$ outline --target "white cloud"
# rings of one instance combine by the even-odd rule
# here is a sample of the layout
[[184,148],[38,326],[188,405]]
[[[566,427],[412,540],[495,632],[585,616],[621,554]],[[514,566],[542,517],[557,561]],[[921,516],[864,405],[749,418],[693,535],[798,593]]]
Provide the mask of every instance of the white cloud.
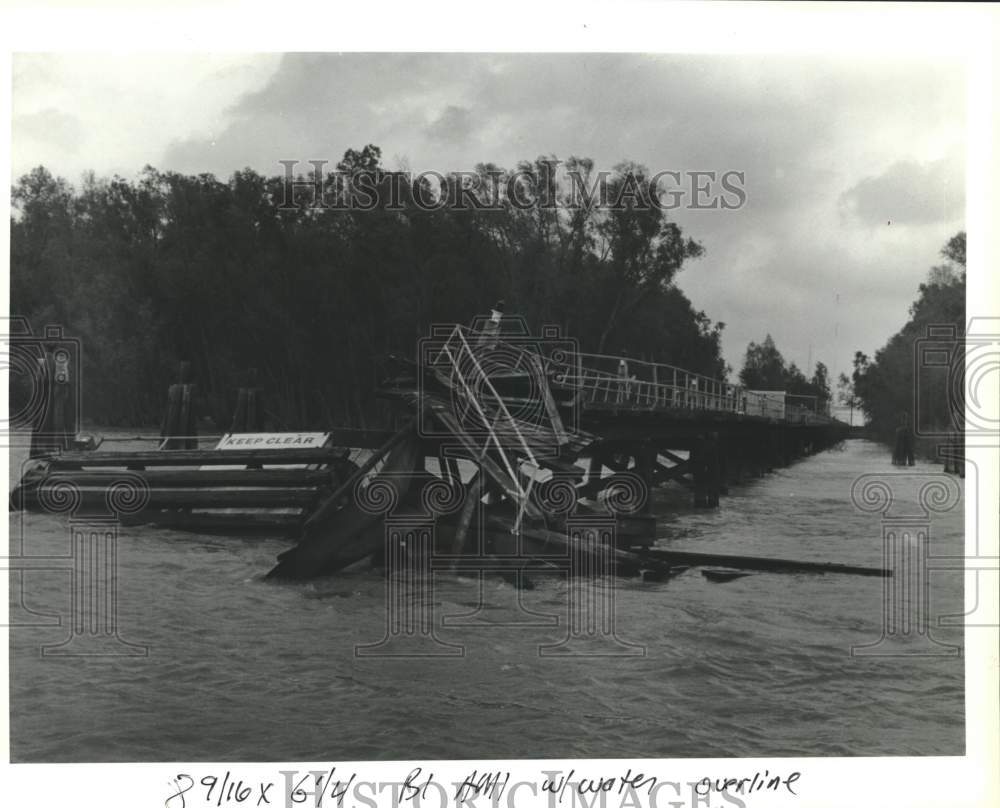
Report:
[[[371,54],[16,57],[15,68],[14,174],[41,162],[73,181],[86,168],[132,176],[148,162],[162,169],[227,174],[246,166],[274,175],[280,159],[339,159],[345,149],[375,143],[392,162],[405,162],[414,169],[459,170],[487,161],[507,166],[544,154],[590,156],[602,169],[628,158],[657,169],[745,170],[748,205],[739,211],[677,211],[675,217],[708,251],[678,277],[697,308],[728,324],[723,342],[727,358],[737,368],[747,343],[770,331],[787,357],[805,366],[809,348],[836,373],[848,369],[855,348],[870,353],[901,325],[918,286],[946,239],[963,226],[965,93],[963,72],[956,63],[794,57],[597,54]],[[39,133],[39,115],[58,116],[67,132],[79,120],[77,149],[64,132]]]
[[[13,130],[13,172],[16,177],[39,163],[75,182],[85,170],[134,176],[145,164],[158,164],[169,140],[180,137],[207,136],[226,127],[229,108],[242,94],[264,82],[276,68],[281,57],[272,55],[192,54],[101,55],[85,54],[19,54],[14,57]],[[40,135],[30,123],[45,110],[60,112],[77,119],[84,147],[75,150]]]

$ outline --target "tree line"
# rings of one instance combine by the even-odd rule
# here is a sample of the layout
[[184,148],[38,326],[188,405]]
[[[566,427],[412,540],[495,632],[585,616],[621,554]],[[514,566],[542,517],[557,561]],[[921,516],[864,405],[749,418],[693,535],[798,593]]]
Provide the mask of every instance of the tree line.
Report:
[[[243,169],[224,181],[211,174],[188,175],[146,167],[136,179],[85,177],[78,188],[40,166],[18,179],[12,189],[11,308],[40,333],[46,324],[58,324],[82,343],[82,408],[84,417],[97,424],[138,426],[157,423],[180,360],[189,361],[206,413],[221,430],[229,425],[236,393],[250,367],[256,369],[271,425],[282,428],[385,425],[390,414],[372,395],[380,379],[380,358],[392,353],[414,358],[418,341],[434,323],[466,323],[504,298],[507,312],[524,316],[532,330],[554,323],[587,350],[674,364],[721,379],[727,375],[720,344],[723,325],[695,308],[674,282],[678,273],[704,251],[655,205],[646,204],[647,170],[627,162],[615,168],[611,184],[636,189],[623,205],[496,205],[487,210],[414,204],[414,194],[456,195],[455,178],[445,177],[440,188],[405,187],[400,206],[381,199],[370,209],[323,210],[309,203],[306,183],[295,187],[297,205],[288,205],[286,178]],[[400,178],[382,166],[379,148],[349,149],[336,167],[338,177],[364,172],[375,186]],[[519,163],[516,170],[563,200],[571,189],[548,169],[554,157]],[[590,159],[571,158],[563,164],[587,180],[594,167]],[[315,179],[325,195],[344,192],[332,173]],[[488,163],[476,167],[483,175],[500,169]]]
[[[956,412],[960,413],[964,403],[961,399],[965,318],[966,262],[966,234],[963,230],[951,238],[939,253],[946,261],[931,268],[925,281],[919,285],[917,299],[910,307],[908,322],[872,357],[856,350],[851,375],[842,372],[837,379],[836,399],[842,404],[863,412],[870,434],[887,443],[893,443],[898,426],[905,423],[919,434],[943,435],[957,430]],[[818,361],[811,377],[807,379],[794,363],[787,364],[769,333],[761,343],[752,342],[748,345],[739,377],[742,384],[750,389],[781,390],[798,398],[791,402],[824,412],[834,400],[828,368]],[[942,350],[949,356],[945,365],[928,361],[925,356],[943,355]],[[953,339],[934,339],[942,330],[955,335]]]
[[908,322],[871,357],[860,351],[855,353],[851,378],[842,375],[840,385],[844,402],[862,408],[873,435],[886,442],[891,442],[897,428],[905,422],[919,434],[941,435],[960,430],[964,399],[962,393],[964,378],[964,340],[966,316],[966,234],[963,230],[948,240],[940,252],[944,262],[931,268],[925,281],[919,285],[917,298],[910,308]]
[[746,350],[743,366],[739,374],[740,384],[751,390],[784,391],[789,403],[823,414],[828,413],[832,396],[827,365],[817,361],[811,378],[807,378],[794,362],[788,364],[777,347],[771,335],[767,334],[762,343],[750,342]]

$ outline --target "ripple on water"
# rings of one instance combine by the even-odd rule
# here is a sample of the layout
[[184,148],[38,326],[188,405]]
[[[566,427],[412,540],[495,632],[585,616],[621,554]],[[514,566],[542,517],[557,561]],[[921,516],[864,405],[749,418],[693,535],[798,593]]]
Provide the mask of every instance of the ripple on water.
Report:
[[[362,659],[353,647],[377,642],[385,635],[384,582],[367,569],[302,585],[274,584],[258,580],[287,543],[276,539],[220,539],[151,528],[127,528],[120,543],[120,628],[123,638],[150,646],[148,659],[42,659],[37,647],[65,638],[60,627],[12,630],[12,757],[17,761],[462,758],[583,756],[588,757],[962,754],[964,739],[963,658],[852,658],[849,647],[879,639],[882,580],[841,576],[756,574],[725,584],[709,583],[694,569],[659,585],[624,580],[616,591],[617,633],[623,642],[645,646],[645,657],[540,658],[538,647],[558,643],[565,633],[567,586],[559,577],[540,576],[535,591],[522,593],[528,609],[560,619],[559,626],[508,625],[523,616],[508,586],[468,578],[439,580],[432,601],[440,615],[475,614],[483,624],[437,630],[441,639],[465,645],[464,658]],[[879,516],[856,511],[850,503],[851,484],[860,473],[887,469],[883,449],[852,441],[843,452],[828,452],[733,490],[716,512],[693,511],[682,496],[664,495],[660,543],[672,548],[881,565]],[[11,533],[23,531],[29,553],[65,552],[67,524],[54,516],[13,514]],[[66,574],[40,571],[29,575],[25,599],[34,610],[64,613],[68,602]],[[962,612],[962,575],[931,576],[932,600],[942,611]],[[961,550],[961,508],[935,518],[931,531],[937,550]],[[941,629],[939,639],[961,645],[961,631]]]

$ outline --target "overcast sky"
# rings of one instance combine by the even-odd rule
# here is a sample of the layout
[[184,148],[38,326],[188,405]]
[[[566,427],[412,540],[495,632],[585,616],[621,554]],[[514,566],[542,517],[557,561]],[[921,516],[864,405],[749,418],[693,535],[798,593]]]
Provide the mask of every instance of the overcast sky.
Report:
[[223,177],[247,165],[266,174],[281,173],[280,159],[338,159],[347,148],[376,143],[388,168],[463,170],[485,161],[507,167],[543,154],[588,156],[608,170],[623,159],[639,162],[653,170],[745,171],[746,206],[736,211],[676,211],[671,215],[707,250],[677,280],[696,306],[725,324],[725,357],[738,372],[747,343],[771,333],[785,357],[805,368],[809,359],[826,362],[833,375],[848,370],[855,349],[872,353],[906,321],[908,307],[946,240],[964,226],[966,90],[961,66],[946,63],[690,55],[353,54],[169,55],[102,57],[66,54],[14,57],[12,168],[15,178],[39,163],[76,184],[85,170],[134,178],[144,165],[192,173],[211,171]]

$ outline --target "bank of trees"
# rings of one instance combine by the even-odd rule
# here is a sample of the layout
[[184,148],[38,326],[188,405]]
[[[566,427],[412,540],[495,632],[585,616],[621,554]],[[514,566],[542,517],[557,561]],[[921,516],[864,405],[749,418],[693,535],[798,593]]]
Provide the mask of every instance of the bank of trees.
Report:
[[[418,340],[433,322],[466,322],[501,298],[534,329],[554,322],[587,349],[673,363],[720,378],[726,372],[720,349],[721,325],[694,308],[673,280],[702,250],[656,207],[642,204],[646,172],[640,165],[619,166],[610,190],[634,189],[617,208],[565,205],[566,180],[547,173],[547,160],[518,165],[521,175],[550,185],[558,203],[552,206],[503,204],[490,208],[414,205],[416,192],[425,200],[459,193],[457,178],[448,177],[440,189],[405,184],[396,209],[385,194],[370,210],[323,210],[309,204],[287,207],[285,177],[267,177],[247,169],[224,181],[209,174],[189,176],[147,167],[136,180],[88,176],[77,188],[40,167],[20,178],[12,189],[11,312],[27,317],[36,332],[53,322],[83,342],[83,414],[102,425],[156,423],[179,360],[189,360],[207,412],[221,426],[227,425],[236,388],[246,368],[256,367],[273,423],[290,428],[336,424],[375,425],[386,416],[371,394],[378,381],[378,358],[390,353],[414,357]],[[377,147],[348,151],[334,172],[319,179],[324,198],[337,200],[343,176],[366,175],[376,189],[400,177],[383,169]],[[586,178],[594,167],[589,159],[566,161]],[[303,185],[295,190],[298,202],[311,202],[316,190]],[[485,177],[496,166],[477,167]]]
[[739,374],[740,383],[748,389],[757,390],[785,391],[790,397],[790,403],[807,407],[817,412],[826,412],[831,399],[830,379],[828,369],[824,363],[817,361],[811,378],[807,378],[794,362],[788,364],[768,333],[762,343],[750,342],[745,353],[743,366]]
[[960,231],[944,245],[940,254],[944,262],[931,268],[925,282],[919,285],[917,298],[910,308],[908,322],[872,357],[856,351],[850,390],[864,412],[873,433],[884,440],[891,440],[897,426],[906,418],[922,434],[945,434],[957,425],[953,416],[965,405],[961,396],[964,353],[961,349],[966,319],[965,299],[966,285],[966,233]]

